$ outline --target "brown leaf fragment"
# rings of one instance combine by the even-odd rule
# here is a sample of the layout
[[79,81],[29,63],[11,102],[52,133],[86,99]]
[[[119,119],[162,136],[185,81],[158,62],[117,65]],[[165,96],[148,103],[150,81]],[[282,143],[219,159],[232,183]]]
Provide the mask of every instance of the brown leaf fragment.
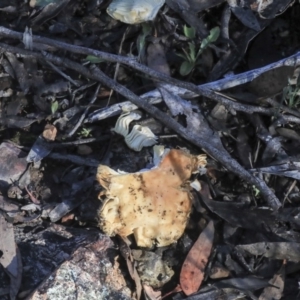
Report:
[[211,269],[210,272],[209,277],[212,279],[218,279],[228,277],[230,275],[230,271],[226,268],[221,265],[222,264],[216,263],[215,263]]
[[57,131],[56,127],[55,126],[51,124],[47,124],[44,129],[43,133],[42,134],[43,138],[48,141],[54,141],[56,137]]
[[244,245],[236,245],[236,249],[241,251],[243,250],[253,255],[261,255],[268,258],[275,259],[285,259],[289,261],[298,262],[300,261],[300,243],[290,242],[259,242],[261,243],[256,243]]
[[219,281],[212,285],[217,289],[222,289],[233,288],[239,290],[248,295],[248,296],[252,294],[252,291],[254,291],[270,286],[268,280],[254,276],[251,275],[251,276],[226,279]]
[[126,261],[128,271],[132,279],[135,283],[136,287],[137,300],[141,299],[142,290],[142,286],[140,277],[135,266],[133,256],[132,258],[131,248],[130,250],[128,239],[123,237],[119,236],[119,240],[120,244],[119,245],[121,254]]
[[213,221],[210,221],[207,226],[202,232],[197,240],[191,249],[184,262],[181,270],[180,277],[180,283],[184,293],[187,295],[194,293],[198,290],[201,284],[204,277],[204,273],[212,248],[214,236],[214,226]]
[[151,300],[160,300],[162,299],[161,295],[161,291],[154,291],[152,287],[148,285],[144,284],[143,286],[145,294],[146,294],[148,299]]
[[266,287],[263,291],[258,300],[279,300],[282,298],[285,282],[285,262],[280,269],[273,277],[269,282],[272,286]]
[[[238,203],[229,203],[217,201],[212,200],[207,183],[200,181],[202,189],[198,192],[202,199],[209,209],[212,212],[216,214],[223,219],[232,225],[237,227],[246,228],[262,232],[275,230],[279,221],[279,217],[277,213],[269,210],[265,210],[258,208],[251,209],[245,208]],[[253,222],[253,220],[260,220],[260,222]]]

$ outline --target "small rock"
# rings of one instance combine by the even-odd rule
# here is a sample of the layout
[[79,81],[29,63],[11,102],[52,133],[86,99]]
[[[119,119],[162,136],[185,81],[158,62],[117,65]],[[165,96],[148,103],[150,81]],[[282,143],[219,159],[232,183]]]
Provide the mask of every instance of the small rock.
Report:
[[[29,298],[33,300],[52,299],[60,300],[71,299],[88,299],[92,300],[107,299],[132,300],[131,292],[127,286],[124,278],[118,268],[118,264],[114,260],[114,258],[109,256],[109,248],[113,247],[111,240],[105,236],[99,236],[98,240],[86,246],[79,247],[73,254],[70,259],[62,263],[37,289]],[[113,266],[111,260],[115,262]]]
[[92,147],[90,147],[86,145],[79,145],[77,148],[77,153],[80,155],[88,155],[92,153],[93,152],[91,148]]

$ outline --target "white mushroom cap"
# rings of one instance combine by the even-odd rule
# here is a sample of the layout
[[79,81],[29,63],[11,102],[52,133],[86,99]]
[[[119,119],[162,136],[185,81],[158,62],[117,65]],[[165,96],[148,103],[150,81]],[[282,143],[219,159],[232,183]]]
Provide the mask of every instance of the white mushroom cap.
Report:
[[129,24],[136,24],[144,22],[153,20],[156,16],[159,10],[165,2],[165,0],[113,0],[107,9],[107,13],[113,18],[122,22]]

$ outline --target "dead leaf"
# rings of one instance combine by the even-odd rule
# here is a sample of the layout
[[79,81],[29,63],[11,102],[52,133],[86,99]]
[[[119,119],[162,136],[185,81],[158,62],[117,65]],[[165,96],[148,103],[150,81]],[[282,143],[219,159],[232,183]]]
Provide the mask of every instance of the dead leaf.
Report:
[[196,292],[199,288],[201,284],[204,277],[204,273],[212,248],[214,236],[214,226],[213,221],[210,221],[207,226],[203,231],[191,249],[183,264],[180,275],[180,283],[183,290],[186,295],[189,295]]
[[57,131],[56,127],[55,126],[51,124],[47,124],[44,129],[43,133],[42,134],[43,138],[48,141],[54,141],[56,137]]
[[300,243],[290,242],[261,242],[257,243],[243,245],[237,245],[236,248],[238,250],[243,250],[253,255],[261,255],[268,258],[275,259],[285,259],[289,261],[298,262],[300,261]]
[[134,260],[132,256],[130,247],[129,246],[130,242],[129,241],[126,237],[123,237],[119,236],[119,240],[120,242],[119,246],[121,254],[126,261],[128,271],[132,279],[135,283],[136,287],[137,300],[141,299],[142,290],[142,286],[140,277],[134,264]]
[[264,288],[263,292],[260,296],[258,300],[279,300],[282,298],[285,282],[285,261],[280,269],[273,277],[269,282],[272,286],[271,286]]
[[243,7],[235,6],[236,7],[231,7],[231,10],[238,19],[246,26],[256,31],[260,31],[260,25],[255,15],[250,8],[246,7],[247,6]]
[[215,288],[219,289],[234,288],[239,290],[247,294],[247,293],[258,290],[271,285],[268,282],[268,280],[254,276],[250,276],[238,278],[234,278],[226,279],[219,281],[213,285]]
[[161,295],[161,291],[154,291],[152,287],[145,284],[143,286],[145,294],[146,294],[149,300],[160,300],[162,299]]

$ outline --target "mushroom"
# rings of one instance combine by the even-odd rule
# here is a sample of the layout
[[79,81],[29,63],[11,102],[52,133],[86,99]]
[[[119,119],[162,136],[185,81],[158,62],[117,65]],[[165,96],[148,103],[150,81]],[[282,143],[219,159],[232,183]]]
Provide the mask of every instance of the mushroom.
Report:
[[158,10],[162,7],[166,0],[113,0],[107,9],[107,13],[113,18],[128,24],[136,24],[152,20],[157,16]]
[[140,151],[144,147],[153,146],[156,142],[157,138],[154,134],[148,127],[144,127],[139,125],[134,125],[130,133],[129,132],[129,126],[132,121],[141,119],[141,113],[138,111],[132,111],[130,112],[125,112],[121,114],[117,121],[115,126],[112,130],[117,133],[124,136],[127,146],[135,151]]
[[99,195],[100,200],[104,197],[103,204],[99,212],[100,226],[104,232],[110,236],[118,234],[125,237],[133,233],[138,246],[143,247],[152,247],[155,242],[158,247],[167,246],[177,241],[183,233],[190,213],[192,205],[189,180],[193,173],[197,173],[198,169],[206,165],[206,155],[193,156],[183,149],[171,149],[163,158],[159,165],[149,170],[134,173],[122,174],[104,165],[99,166],[97,172],[97,179],[104,189]]

